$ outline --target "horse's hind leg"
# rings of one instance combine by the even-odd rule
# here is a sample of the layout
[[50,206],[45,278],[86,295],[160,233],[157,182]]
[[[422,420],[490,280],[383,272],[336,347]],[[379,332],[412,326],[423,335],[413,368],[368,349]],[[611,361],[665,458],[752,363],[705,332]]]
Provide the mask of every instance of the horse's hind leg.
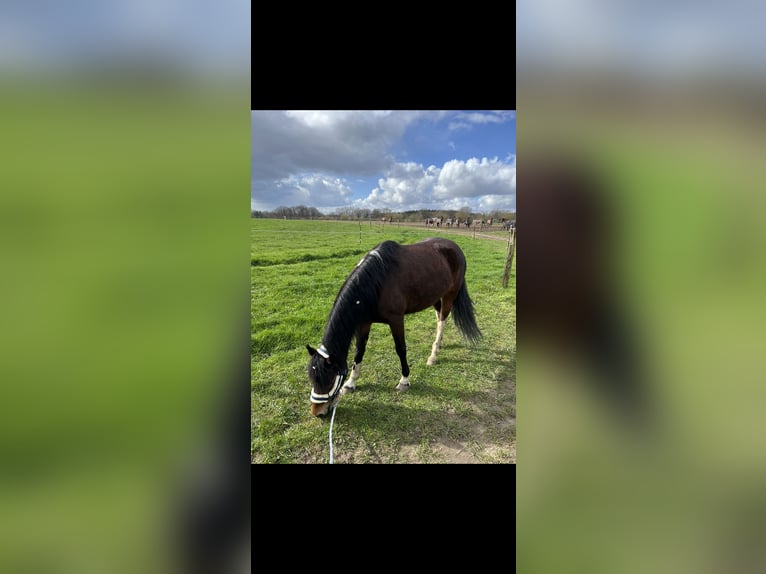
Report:
[[410,382],[408,377],[410,372],[407,362],[406,351],[406,346],[404,332],[404,316],[402,315],[390,321],[389,325],[395,344],[396,351],[399,357],[401,365],[402,376],[396,388],[399,391],[407,391],[410,387]]
[[356,348],[354,358],[354,362],[349,380],[342,386],[341,393],[345,394],[356,390],[356,382],[359,378],[361,373],[361,365],[365,352],[372,323],[366,323],[358,327],[356,334]]
[[427,365],[431,365],[435,364],[438,352],[440,348],[443,332],[447,317],[451,309],[451,304],[447,304],[446,301],[443,306],[441,301],[434,305],[436,309],[437,325],[436,337],[432,347],[431,353],[427,361]]

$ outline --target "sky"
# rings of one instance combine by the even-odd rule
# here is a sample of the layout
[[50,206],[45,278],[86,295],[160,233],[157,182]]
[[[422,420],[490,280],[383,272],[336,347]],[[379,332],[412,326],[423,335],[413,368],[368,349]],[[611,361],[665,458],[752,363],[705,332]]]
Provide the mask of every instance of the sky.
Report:
[[516,210],[516,111],[293,111],[251,110],[251,210],[269,211],[281,206],[306,205],[329,215],[342,206],[397,211],[420,209],[459,209],[468,205],[475,213]]
[[655,76],[697,74],[762,74],[766,69],[766,36],[763,32],[766,4],[755,0],[735,0],[731,2],[696,2],[691,0],[632,2],[625,0],[539,0],[520,3],[517,8],[517,64],[529,64],[532,69],[548,61],[558,62],[564,69],[572,70],[581,65],[604,66]]
[[57,73],[86,69],[90,66],[130,61],[138,64],[165,65],[181,71],[215,74],[248,71],[250,66],[250,18],[251,4],[249,0],[219,0],[213,3],[208,0],[132,0],[128,2],[112,0],[41,0],[33,2],[0,2],[0,73],[7,71],[41,72],[52,71]]

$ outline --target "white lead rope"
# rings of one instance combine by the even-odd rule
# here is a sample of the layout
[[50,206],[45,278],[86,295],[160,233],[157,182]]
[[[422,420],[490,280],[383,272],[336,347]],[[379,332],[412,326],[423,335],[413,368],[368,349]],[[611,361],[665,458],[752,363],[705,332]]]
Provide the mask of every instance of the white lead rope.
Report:
[[334,464],[333,450],[332,435],[333,426],[335,414],[337,407],[337,401],[333,408],[333,413],[331,419],[329,435],[330,459],[329,464]]

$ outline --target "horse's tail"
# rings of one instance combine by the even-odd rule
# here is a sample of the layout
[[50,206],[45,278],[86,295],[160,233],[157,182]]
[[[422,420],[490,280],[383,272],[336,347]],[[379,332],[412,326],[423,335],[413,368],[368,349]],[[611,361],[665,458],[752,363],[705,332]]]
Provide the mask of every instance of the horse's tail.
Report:
[[464,281],[453,303],[452,312],[456,326],[465,338],[472,343],[476,343],[481,339],[482,334],[475,320],[473,304],[469,296],[466,282]]

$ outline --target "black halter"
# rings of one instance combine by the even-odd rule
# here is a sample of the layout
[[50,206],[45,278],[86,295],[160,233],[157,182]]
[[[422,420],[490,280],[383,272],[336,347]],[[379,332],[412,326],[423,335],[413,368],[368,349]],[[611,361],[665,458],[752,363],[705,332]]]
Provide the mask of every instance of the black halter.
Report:
[[[321,394],[317,393],[312,389],[310,397],[310,401],[313,403],[320,404],[332,401],[338,396],[343,385],[344,378],[347,374],[347,369],[339,370],[335,378],[333,385],[330,390],[326,393]],[[327,360],[329,358],[329,354],[323,344],[316,351]]]

